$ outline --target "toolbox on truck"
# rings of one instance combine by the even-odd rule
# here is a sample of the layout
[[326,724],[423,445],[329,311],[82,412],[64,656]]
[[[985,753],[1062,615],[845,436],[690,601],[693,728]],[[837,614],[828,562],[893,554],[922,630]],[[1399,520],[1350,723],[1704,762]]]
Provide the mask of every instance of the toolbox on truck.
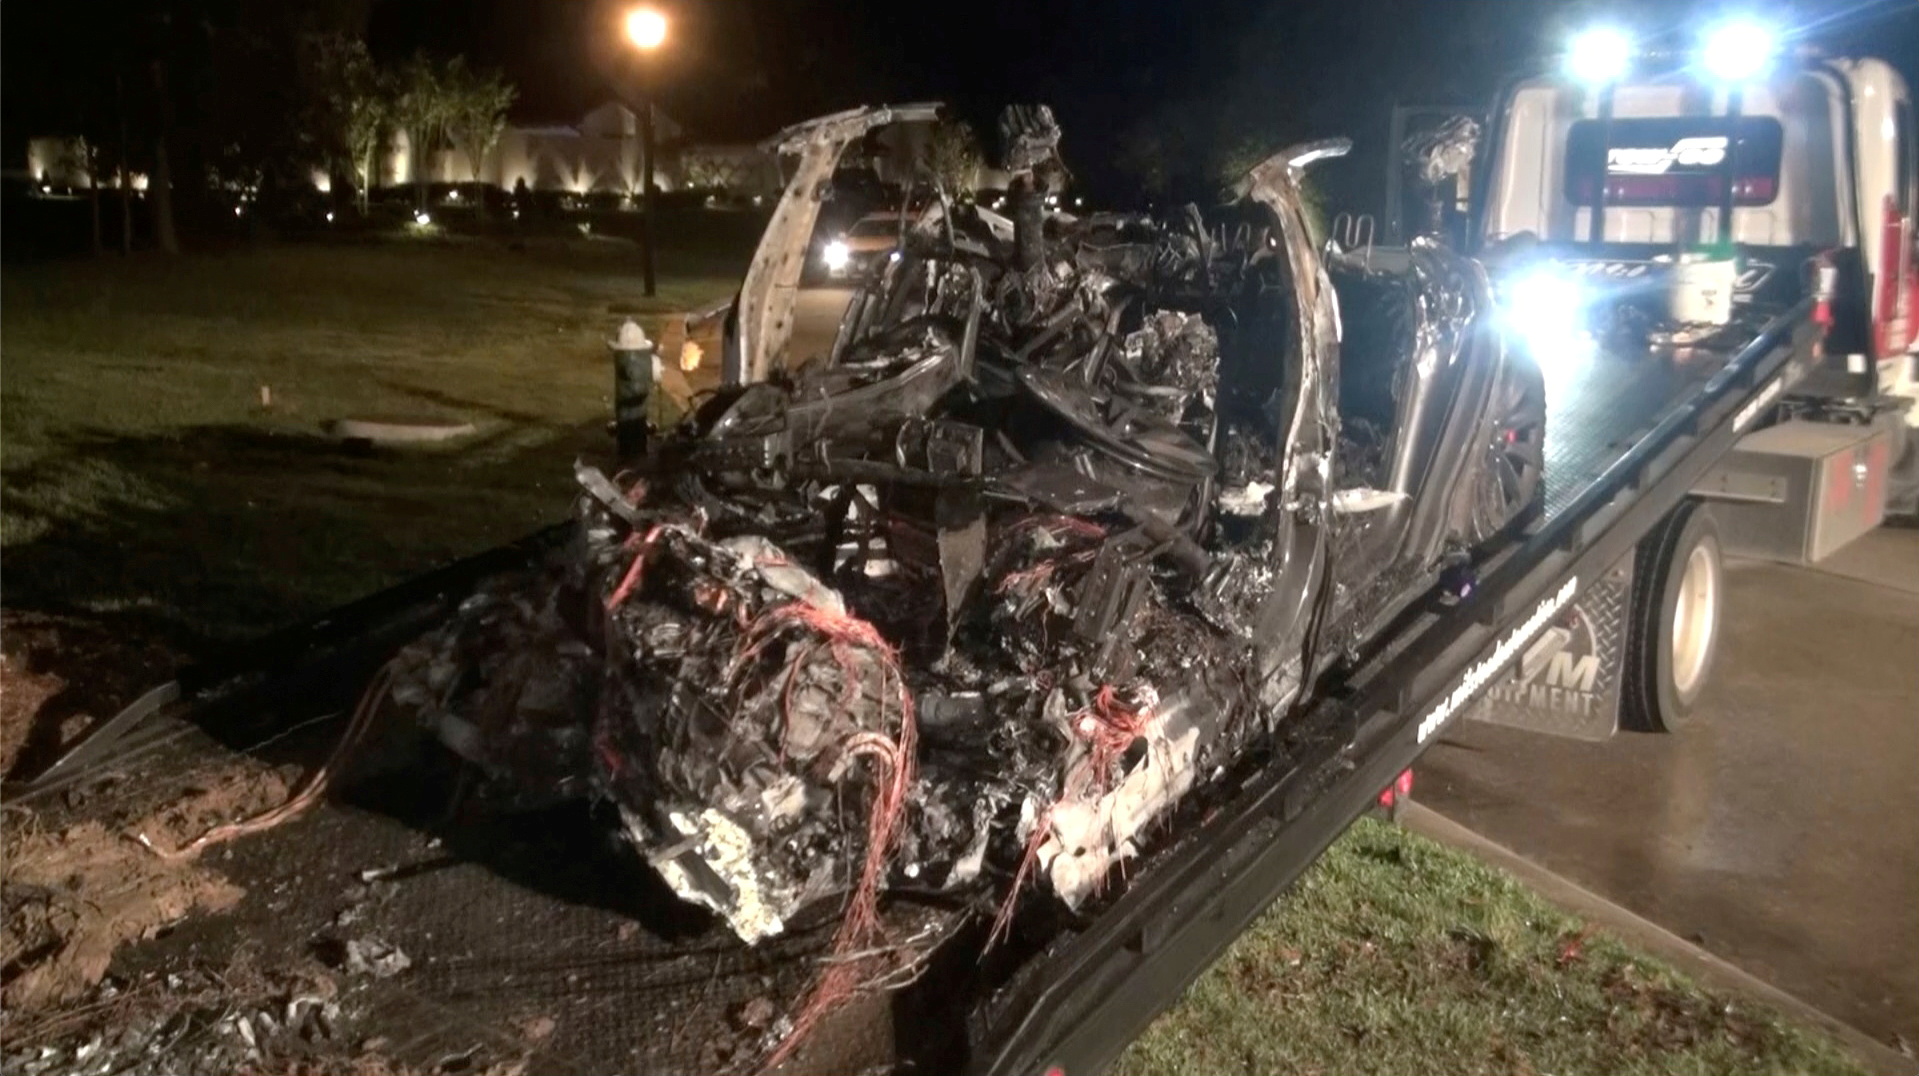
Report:
[[1726,553],[1793,563],[1815,564],[1881,523],[1884,517],[1892,447],[1888,431],[1871,427],[1790,420],[1744,437],[1697,486],[1694,492],[1719,502],[1715,510],[1722,527]]

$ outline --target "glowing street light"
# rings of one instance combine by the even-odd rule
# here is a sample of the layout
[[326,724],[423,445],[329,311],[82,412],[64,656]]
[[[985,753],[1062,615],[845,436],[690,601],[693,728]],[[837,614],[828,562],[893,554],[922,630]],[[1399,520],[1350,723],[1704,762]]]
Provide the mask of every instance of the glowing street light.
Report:
[[639,54],[638,97],[642,161],[643,226],[642,235],[643,293],[650,298],[656,294],[654,251],[655,208],[654,183],[655,147],[652,98],[648,84],[649,57],[664,43],[668,30],[668,20],[660,10],[641,5],[628,11],[624,25],[627,37]]
[[628,12],[625,19],[625,30],[628,38],[635,47],[643,51],[651,51],[662,45],[667,35],[668,25],[666,18],[660,11],[649,7],[637,7]]
[[1770,65],[1778,46],[1777,36],[1769,27],[1749,19],[1737,19],[1717,25],[1706,34],[1703,44],[1701,62],[1707,73],[1717,80],[1730,84],[1747,82],[1762,74]]
[[1633,55],[1633,43],[1623,31],[1609,27],[1596,27],[1581,32],[1571,40],[1565,63],[1567,73],[1580,82],[1592,85],[1601,85],[1618,81],[1626,75]]

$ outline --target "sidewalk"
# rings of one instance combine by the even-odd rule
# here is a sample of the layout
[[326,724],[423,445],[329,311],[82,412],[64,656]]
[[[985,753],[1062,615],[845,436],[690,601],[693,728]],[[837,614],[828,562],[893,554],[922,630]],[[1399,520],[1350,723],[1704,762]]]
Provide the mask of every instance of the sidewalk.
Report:
[[1548,900],[1709,985],[1736,992],[1773,1007],[1791,1019],[1830,1034],[1878,1076],[1912,1076],[1919,1071],[1919,1061],[1905,1055],[1616,904],[1553,873],[1414,801],[1401,808],[1399,823],[1419,835],[1473,854],[1483,861],[1510,874]]
[[1919,530],[1881,530],[1865,537],[1816,570],[1748,562],[1729,565],[1727,615],[1713,682],[1692,726],[1674,737],[1622,734],[1609,743],[1585,744],[1475,723],[1457,725],[1420,765],[1417,797],[1432,809],[1577,886],[1591,890],[1891,1047],[1919,1047],[1919,744]]

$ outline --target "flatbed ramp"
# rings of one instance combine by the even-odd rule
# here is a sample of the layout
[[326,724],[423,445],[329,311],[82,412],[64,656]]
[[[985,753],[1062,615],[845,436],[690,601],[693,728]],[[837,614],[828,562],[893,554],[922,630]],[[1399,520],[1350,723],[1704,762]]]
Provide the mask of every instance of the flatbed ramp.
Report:
[[1247,774],[1222,805],[1130,883],[1126,891],[1095,922],[1022,968],[1019,981],[1000,994],[972,1070],[993,1073],[1096,1072],[1105,1066],[1199,975],[1422,751],[1548,618],[1540,614],[1577,598],[1579,587],[1619,562],[1671,510],[1775,397],[1806,373],[1814,331],[1803,304],[1776,318],[1738,354],[1682,366],[1651,360],[1593,362],[1548,396],[1546,513],[1526,537],[1488,567],[1476,592],[1455,607],[1418,610],[1362,665],[1297,721],[1280,757]]
[[[1544,513],[1523,538],[1483,568],[1476,592],[1456,605],[1415,607],[1272,746],[1177,819],[1117,896],[1087,919],[1040,913],[982,963],[977,930],[955,936],[921,982],[895,995],[861,998],[824,1026],[790,1068],[827,1071],[1098,1072],[1249,925],[1422,751],[1555,611],[1627,555],[1809,363],[1811,326],[1797,307],[1738,352],[1687,359],[1591,357],[1549,384]],[[767,1014],[791,1011],[832,935],[831,912],[758,949],[745,946],[705,914],[685,908],[584,805],[513,815],[457,806],[461,777],[450,764],[402,756],[304,818],[212,853],[214,866],[249,892],[233,913],[191,922],[122,954],[127,967],[222,966],[244,945],[258,962],[292,964],[356,939],[377,938],[409,954],[411,969],[370,986],[364,1024],[397,1064],[429,1068],[476,1049],[527,1060],[528,1071],[750,1072],[768,1039]],[[109,784],[87,807],[163,794],[152,775],[193,773],[211,760],[346,707],[393,638],[445,606],[458,579],[375,607],[385,630],[337,640],[301,673],[160,716],[138,739],[142,780]],[[252,752],[270,762],[312,759],[335,728],[318,724]],[[899,937],[963,909],[901,898],[887,912]]]

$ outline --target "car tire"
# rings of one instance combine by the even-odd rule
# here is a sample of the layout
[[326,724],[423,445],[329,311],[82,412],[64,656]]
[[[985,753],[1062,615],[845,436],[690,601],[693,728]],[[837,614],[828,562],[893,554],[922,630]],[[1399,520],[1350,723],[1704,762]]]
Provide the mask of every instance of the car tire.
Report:
[[1492,420],[1474,482],[1472,543],[1480,547],[1518,533],[1539,516],[1544,505],[1545,433],[1547,410],[1543,380],[1535,366],[1508,363],[1496,385],[1491,407]]
[[1621,726],[1634,731],[1668,733],[1683,729],[1709,680],[1722,633],[1725,580],[1719,527],[1708,505],[1691,497],[1679,505],[1639,544],[1634,561],[1633,601],[1629,614],[1621,704]]

